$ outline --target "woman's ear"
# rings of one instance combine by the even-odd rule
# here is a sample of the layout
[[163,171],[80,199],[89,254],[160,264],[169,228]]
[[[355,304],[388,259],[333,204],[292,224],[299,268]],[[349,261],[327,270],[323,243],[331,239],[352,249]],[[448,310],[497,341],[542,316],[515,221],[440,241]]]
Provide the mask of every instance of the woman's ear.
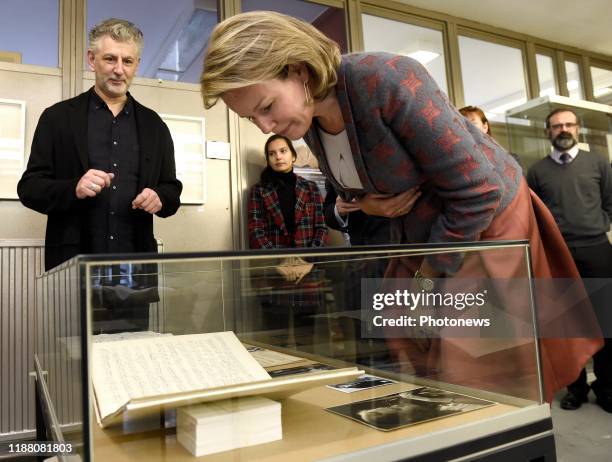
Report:
[[308,82],[309,75],[307,67],[304,63],[299,63],[295,64],[288,64],[288,73],[291,77],[292,75],[297,77],[303,82]]

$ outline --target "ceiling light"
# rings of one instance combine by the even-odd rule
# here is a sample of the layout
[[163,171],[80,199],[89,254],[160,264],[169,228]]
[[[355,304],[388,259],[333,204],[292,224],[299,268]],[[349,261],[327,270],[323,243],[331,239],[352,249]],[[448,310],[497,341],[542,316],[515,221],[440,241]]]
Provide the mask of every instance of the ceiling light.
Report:
[[568,81],[567,82],[567,87],[568,91],[570,91],[578,89],[579,85],[579,82],[576,80],[570,80]]
[[424,50],[420,50],[407,54],[407,56],[412,58],[424,65],[432,61],[437,58],[440,54],[435,52]]

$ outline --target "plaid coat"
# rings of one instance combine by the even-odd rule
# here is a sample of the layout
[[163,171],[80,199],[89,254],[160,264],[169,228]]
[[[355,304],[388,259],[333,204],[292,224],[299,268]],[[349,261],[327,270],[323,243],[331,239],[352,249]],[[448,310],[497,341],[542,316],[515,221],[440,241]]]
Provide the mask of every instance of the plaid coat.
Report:
[[251,249],[302,247],[320,247],[325,245],[328,232],[324,221],[323,202],[321,195],[315,183],[296,175],[295,196],[295,229],[293,236],[289,234],[286,227],[275,187],[272,183],[260,182],[254,185],[250,191],[248,205],[248,220],[249,244]]
[[[483,134],[456,110],[422,65],[411,58],[385,53],[356,53],[343,56],[335,90],[341,109],[357,172],[364,188],[360,193],[400,193],[418,185],[423,193],[410,213],[394,220],[392,224],[402,237],[402,242],[423,243],[477,241],[481,234],[515,197],[522,177],[520,165],[490,137]],[[352,194],[334,179],[327,162],[315,119],[304,138],[319,161],[319,167],[340,194],[347,200]],[[427,258],[432,265],[444,273],[453,273],[461,262],[459,256],[445,255]]]

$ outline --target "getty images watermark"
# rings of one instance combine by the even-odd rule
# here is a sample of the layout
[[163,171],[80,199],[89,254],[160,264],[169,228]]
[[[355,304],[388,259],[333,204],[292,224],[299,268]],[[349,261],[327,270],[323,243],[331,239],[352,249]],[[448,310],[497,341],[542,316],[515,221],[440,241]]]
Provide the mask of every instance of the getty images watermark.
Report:
[[371,308],[375,311],[392,308],[406,310],[416,314],[399,314],[394,311],[392,315],[388,317],[383,313],[371,315],[371,321],[375,327],[400,327],[404,326],[415,327],[456,327],[460,326],[469,327],[475,326],[482,327],[488,327],[492,324],[490,318],[484,318],[479,316],[475,318],[471,317],[464,318],[451,316],[439,316],[439,313],[431,314],[418,314],[430,309],[438,309],[445,308],[460,311],[476,307],[482,307],[486,305],[486,299],[487,289],[474,293],[451,293],[427,292],[422,289],[416,292],[406,289],[397,289],[392,292],[374,292],[371,297]]
[[467,337],[508,338],[568,338],[572,337],[597,338],[612,336],[612,312],[609,308],[609,301],[612,297],[612,279],[531,279],[527,278],[505,279],[451,277],[429,280],[423,285],[413,278],[361,279],[361,333],[363,338]]
[[[451,279],[440,279],[428,280],[429,285],[422,287],[413,279],[362,279],[361,307],[362,329],[362,336],[372,338],[433,337],[451,333],[455,336],[482,336],[483,330],[491,329],[500,318],[500,314],[489,296],[490,288],[487,281],[473,280],[458,282]],[[526,308],[529,313],[530,304],[526,298]]]

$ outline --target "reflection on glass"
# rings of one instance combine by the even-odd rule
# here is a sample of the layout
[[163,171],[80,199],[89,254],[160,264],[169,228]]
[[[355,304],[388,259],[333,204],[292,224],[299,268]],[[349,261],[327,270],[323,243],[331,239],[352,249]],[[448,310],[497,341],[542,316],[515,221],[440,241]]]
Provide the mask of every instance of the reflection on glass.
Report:
[[565,67],[567,83],[566,84],[570,99],[571,98],[583,100],[584,99],[580,74],[579,67],[578,63],[571,61],[565,61]]
[[364,47],[364,51],[386,51],[411,57],[422,63],[443,91],[447,93],[447,85],[442,32],[436,30],[404,23],[397,21],[370,15],[364,13],[362,16]]
[[[89,0],[87,6],[87,32],[96,24],[110,17],[119,17],[131,21],[142,30],[144,37],[144,46],[137,76],[193,83],[198,83],[201,73],[204,51],[209,35],[218,21],[218,2],[214,0],[177,0],[170,2],[163,0],[133,0],[129,2],[118,0]],[[163,11],[163,14],[155,15],[149,13],[153,11]]]
[[541,96],[557,94],[557,86],[554,71],[553,58],[547,55],[537,54],[536,55],[537,72],[540,90],[539,96]]
[[[82,256],[42,276],[37,283],[41,295],[36,313],[44,342],[37,342],[37,352],[49,380],[49,403],[56,406],[66,441],[79,445],[84,460],[118,460],[127,453],[130,460],[181,460],[186,452],[174,439],[186,429],[171,417],[175,408],[223,393],[218,384],[222,380],[237,393],[260,394],[264,386],[285,392],[292,383],[300,389],[300,398],[283,400],[283,413],[305,418],[283,420],[282,425],[296,452],[311,454],[314,446],[325,440],[327,456],[345,456],[347,451],[368,449],[375,430],[348,428],[347,432],[330,432],[327,409],[353,403],[342,415],[372,425],[375,414],[397,415],[402,426],[461,412],[463,423],[491,418],[512,422],[524,415],[523,409],[542,403],[540,366],[534,328],[530,270],[526,244],[475,243],[464,247],[406,245],[401,248],[358,248],[330,252],[289,249],[284,254],[243,254],[223,253],[146,256],[112,255],[103,258]],[[428,298],[412,287],[410,277],[425,255],[461,257],[464,263],[457,274],[439,281]],[[345,383],[366,368],[380,382],[375,401],[362,401],[375,395],[348,395],[322,385]],[[319,277],[297,285],[284,278],[278,267],[290,256],[308,260]],[[252,452],[220,453],[218,460],[266,460],[278,458],[278,445],[261,445]],[[110,425],[104,429],[97,423],[93,406],[101,417],[131,401],[139,413],[118,413],[121,424],[113,425],[113,414],[101,421]],[[133,332],[135,309],[150,314],[142,328]],[[537,304],[558,314],[559,298],[546,293],[549,304]],[[278,307],[277,319],[261,315],[267,302]],[[354,447],[355,430],[364,435],[362,447]],[[399,440],[421,437],[389,432]],[[480,405],[487,405],[487,415],[476,415]],[[394,322],[380,325],[368,315]],[[555,326],[560,317],[543,314],[542,319],[553,319]],[[381,277],[387,269],[400,278]],[[161,415],[158,405],[163,403],[168,413]],[[501,271],[511,279],[493,277]],[[444,435],[453,427],[444,425]],[[247,370],[254,374],[243,380]],[[429,388],[420,387],[424,378]],[[567,281],[561,287],[567,294]]]
[[612,71],[610,70],[591,66],[591,73],[593,84],[593,90],[595,101],[606,104],[612,104]]
[[522,51],[517,48],[493,43],[467,37],[459,36],[459,41],[461,68],[463,79],[465,104],[481,107],[489,120],[503,122],[503,116],[506,111],[525,102],[527,93],[522,55]]
[[330,7],[300,0],[285,0],[281,2],[276,0],[242,0],[242,11],[246,12],[260,10],[279,12],[293,17],[301,19],[310,23],[327,36],[339,44],[342,54],[348,51],[344,11],[342,8]]
[[58,59],[59,35],[59,0],[3,0],[1,4],[2,8],[2,14],[0,14],[0,61],[54,67],[59,67]]

